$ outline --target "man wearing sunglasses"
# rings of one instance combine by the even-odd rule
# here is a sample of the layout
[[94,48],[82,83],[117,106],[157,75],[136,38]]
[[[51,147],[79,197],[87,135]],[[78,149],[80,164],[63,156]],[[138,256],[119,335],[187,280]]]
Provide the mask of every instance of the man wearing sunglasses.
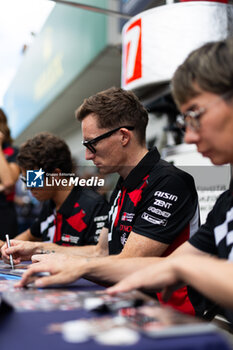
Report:
[[[112,283],[120,278],[123,274],[136,269],[136,265],[130,263],[112,272],[111,268],[117,267],[117,261],[125,258],[166,256],[198,229],[199,218],[197,196],[193,179],[190,175],[176,168],[172,165],[161,159],[157,149],[148,150],[146,146],[145,137],[148,116],[147,112],[135,95],[120,88],[112,88],[87,98],[76,112],[76,117],[82,124],[83,144],[86,148],[86,158],[94,163],[102,174],[118,173],[120,177],[110,200],[110,209],[106,225],[102,230],[98,246],[89,246],[77,248],[69,248],[65,250],[80,257],[59,258],[64,264],[54,267],[53,258],[49,257],[42,267],[54,274],[46,279],[38,280],[37,283],[53,284],[57,282],[66,283],[85,275],[90,279],[108,283]],[[174,295],[172,303],[178,308],[189,313],[194,313],[193,305],[187,298],[187,289],[185,287]],[[42,265],[38,263],[31,269],[40,269]],[[27,277],[23,278],[21,285],[27,282]],[[80,258],[81,254],[90,258]],[[100,258],[107,255],[111,257]],[[42,257],[36,257],[39,261]],[[12,250],[7,250],[8,254]],[[69,264],[65,263],[69,260]]]

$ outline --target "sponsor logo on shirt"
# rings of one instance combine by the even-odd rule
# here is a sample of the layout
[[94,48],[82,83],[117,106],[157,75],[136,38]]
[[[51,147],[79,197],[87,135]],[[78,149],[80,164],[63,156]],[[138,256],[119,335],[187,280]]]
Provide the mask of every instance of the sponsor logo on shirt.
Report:
[[169,218],[171,215],[171,213],[164,211],[161,210],[161,209],[150,206],[148,209],[148,211],[150,211],[154,213],[162,216],[166,218]]
[[155,217],[145,212],[144,212],[141,217],[143,219],[153,224],[162,226],[166,226],[167,224],[167,220]]
[[121,240],[121,244],[124,246],[126,244],[127,240],[127,234],[125,233],[124,232],[120,239]]
[[97,222],[96,225],[97,228],[102,228],[104,226],[104,222]]
[[120,231],[124,231],[128,233],[132,231],[132,226],[122,225],[121,223],[120,227]]
[[172,203],[166,202],[162,200],[156,199],[155,198],[154,205],[160,206],[158,207],[163,207],[167,209],[169,209],[172,205]]
[[108,216],[106,215],[102,216],[97,216],[94,218],[94,222],[105,221],[106,220]]
[[106,220],[108,216],[106,215],[102,216],[104,215],[100,216],[96,216],[94,219],[95,224],[96,222],[96,227],[97,229],[101,229],[104,225],[105,224],[105,220]]
[[177,201],[178,200],[178,196],[165,192],[157,191],[154,194],[155,197],[158,197],[166,199],[173,201]]
[[95,231],[94,240],[96,243],[100,240],[99,239],[101,231],[101,229],[98,229]]
[[133,219],[135,215],[136,214],[132,213],[123,212],[122,216],[121,221],[125,221],[132,222]]
[[77,244],[78,240],[79,242],[80,237],[68,235],[69,234],[64,234],[61,239],[63,242],[67,242]]

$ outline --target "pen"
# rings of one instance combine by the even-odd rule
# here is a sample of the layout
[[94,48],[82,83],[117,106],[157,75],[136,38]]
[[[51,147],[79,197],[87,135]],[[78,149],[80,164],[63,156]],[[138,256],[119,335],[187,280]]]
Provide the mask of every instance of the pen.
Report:
[[[4,236],[6,237],[7,247],[9,248],[11,246],[10,243],[9,235],[7,234]],[[10,264],[12,269],[14,269],[14,266],[12,254],[10,254]]]

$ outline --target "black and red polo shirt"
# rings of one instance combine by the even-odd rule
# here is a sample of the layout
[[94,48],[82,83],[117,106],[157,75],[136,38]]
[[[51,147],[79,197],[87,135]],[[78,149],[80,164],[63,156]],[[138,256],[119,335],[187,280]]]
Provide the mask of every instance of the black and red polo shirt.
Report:
[[123,248],[131,231],[138,234],[163,243],[171,245],[165,255],[167,255],[182,242],[186,240],[198,229],[199,221],[198,200],[194,182],[192,176],[161,159],[157,149],[153,149],[147,153],[143,159],[138,164],[129,174],[125,180],[120,178],[111,197],[110,204],[110,209],[107,224],[109,235],[109,254],[119,254]]
[[57,212],[55,209],[55,203],[51,200],[45,202],[39,216],[35,221],[30,229],[33,236],[40,238],[44,241],[56,243],[60,245],[73,246],[80,246],[97,244],[101,230],[107,217],[108,209],[108,204],[102,196],[89,189],[83,188],[75,185],[71,192]]
[[[108,228],[109,254],[119,254],[122,250],[132,230],[135,233],[169,245],[163,256],[167,256],[180,245],[196,232],[199,226],[199,220],[198,199],[197,194],[192,176],[169,163],[160,159],[160,155],[156,148],[152,148],[129,174],[126,179],[120,178],[111,197],[109,216],[105,226]],[[180,310],[195,315],[195,311],[191,303],[187,294],[187,288],[185,287],[174,293],[171,302],[173,306]],[[159,293],[157,297],[161,300]]]

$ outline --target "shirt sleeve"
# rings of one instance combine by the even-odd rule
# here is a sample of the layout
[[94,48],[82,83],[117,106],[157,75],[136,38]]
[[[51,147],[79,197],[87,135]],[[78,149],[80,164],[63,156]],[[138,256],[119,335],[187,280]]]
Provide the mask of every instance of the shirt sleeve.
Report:
[[147,237],[154,240],[167,244],[171,244],[181,233],[186,227],[197,211],[198,204],[194,181],[189,182],[185,181],[181,176],[173,174],[165,176],[155,185],[150,186],[144,195],[140,203],[136,217],[136,220],[133,226],[133,232]]

